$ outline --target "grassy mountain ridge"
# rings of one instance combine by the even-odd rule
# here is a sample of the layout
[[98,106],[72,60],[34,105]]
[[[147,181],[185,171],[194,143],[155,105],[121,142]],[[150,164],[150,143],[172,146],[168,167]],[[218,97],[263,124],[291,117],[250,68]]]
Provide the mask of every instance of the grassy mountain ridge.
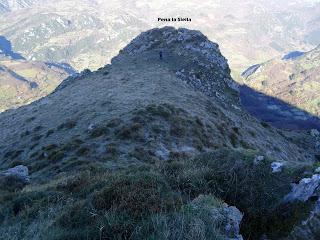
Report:
[[[111,60],[131,39],[142,31],[155,27],[159,27],[169,24],[165,22],[158,22],[158,17],[168,18],[175,17],[190,17],[192,22],[169,22],[172,26],[198,29],[204,33],[212,40],[219,43],[222,52],[227,58],[231,67],[233,77],[239,82],[243,81],[239,75],[246,67],[258,62],[263,62],[269,59],[283,54],[294,49],[305,51],[312,49],[320,41],[319,26],[320,3],[307,1],[275,1],[215,1],[215,3],[193,1],[150,1],[139,0],[131,1],[95,1],[81,0],[76,2],[60,0],[54,3],[47,1],[17,1],[1,1],[0,28],[1,36],[10,42],[12,52],[17,53],[28,61],[46,62],[62,64],[68,64],[79,72],[87,68],[95,70],[103,66]],[[32,102],[31,95],[24,97],[30,99],[23,102]],[[0,48],[6,43],[0,38]],[[6,104],[5,109],[11,108],[10,104]],[[169,3],[171,9],[166,9]]]
[[[0,114],[1,137],[0,142],[0,165],[3,170],[21,164],[29,167],[31,182],[20,191],[19,187],[12,189],[7,185],[0,185],[0,234],[8,239],[54,239],[210,239],[242,239],[237,230],[238,224],[229,219],[230,205],[236,206],[244,215],[241,233],[246,239],[257,239],[265,233],[272,239],[287,236],[295,225],[303,218],[311,203],[292,205],[292,209],[284,214],[277,212],[282,207],[281,200],[290,190],[292,183],[313,172],[316,166],[314,140],[308,133],[281,131],[257,120],[241,108],[238,85],[231,79],[229,67],[217,44],[211,42],[201,32],[168,27],[144,32],[133,40],[106,66],[95,72],[87,72],[62,83],[55,92],[29,105]],[[274,172],[271,167],[272,161],[284,164],[281,172]],[[162,48],[164,59],[159,59],[159,52]],[[258,156],[263,157],[260,163],[255,162]],[[281,228],[277,223],[285,220]]]

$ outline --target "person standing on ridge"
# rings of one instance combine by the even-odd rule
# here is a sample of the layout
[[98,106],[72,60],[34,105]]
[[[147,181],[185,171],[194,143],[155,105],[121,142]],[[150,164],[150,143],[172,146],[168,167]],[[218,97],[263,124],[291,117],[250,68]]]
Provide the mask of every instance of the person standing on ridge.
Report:
[[163,58],[163,53],[160,49],[159,53],[159,57],[161,61]]

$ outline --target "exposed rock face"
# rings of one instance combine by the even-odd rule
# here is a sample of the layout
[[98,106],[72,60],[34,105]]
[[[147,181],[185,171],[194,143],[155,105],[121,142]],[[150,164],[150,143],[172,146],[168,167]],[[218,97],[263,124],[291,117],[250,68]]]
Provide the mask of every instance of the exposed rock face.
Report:
[[293,187],[291,193],[288,194],[284,199],[285,202],[302,201],[304,202],[308,200],[314,194],[315,190],[319,187],[320,183],[320,176],[319,174],[315,174],[310,178],[304,178],[297,184],[293,184]]
[[[153,52],[155,56],[158,56],[158,52],[162,52],[163,61],[171,61],[171,65],[178,78],[209,96],[214,96],[224,102],[227,102],[235,97],[231,95],[237,95],[239,89],[238,84],[231,79],[230,74],[230,70],[226,59],[221,54],[218,44],[211,42],[201,32],[182,28],[176,29],[172,27],[166,27],[159,29],[153,29],[146,32],[142,33],[127,46],[122,50],[120,55],[111,61],[115,61],[120,57],[124,55],[137,56],[149,52]],[[180,60],[175,57],[178,56]]]
[[30,179],[29,178],[29,172],[27,167],[22,165],[20,165],[15,167],[14,167],[0,173],[0,176],[5,177],[15,177],[21,180],[22,182],[27,183],[28,183]]
[[205,212],[209,215],[210,219],[209,224],[210,222],[213,226],[216,225],[216,228],[219,229],[220,233],[219,239],[230,240],[244,240],[240,232],[240,225],[243,215],[237,208],[233,206],[229,206],[229,205],[225,203],[217,202],[212,196],[200,195],[191,202],[189,206],[195,214],[203,213]]
[[19,189],[28,184],[30,180],[29,176],[29,172],[27,167],[22,165],[20,165],[2,172],[0,172],[0,189],[12,190]]
[[291,192],[284,198],[284,202],[287,203],[298,201],[304,202],[308,201],[312,196],[318,199],[314,204],[313,208],[310,213],[308,217],[295,226],[293,230],[290,234],[287,239],[294,240],[306,239],[315,240],[319,239],[320,235],[320,188],[319,190],[320,182],[320,174],[316,174],[309,178],[303,178],[298,184],[294,184]]
[[280,162],[273,162],[271,165],[272,171],[273,173],[277,173],[282,171],[284,164]]
[[228,238],[226,239],[231,240],[242,240],[243,238],[240,233],[240,224],[243,217],[243,215],[237,208],[233,206],[229,206],[226,204],[224,204],[224,213],[225,211],[227,221],[225,227],[227,234]]
[[320,134],[318,130],[316,129],[312,129],[310,132],[311,136],[315,139],[315,147],[316,151],[319,151],[320,153]]
[[320,227],[319,229],[320,223],[320,200],[318,200],[315,204],[315,205],[309,216],[306,220],[302,221],[301,224],[297,225],[290,234],[287,239],[290,240],[306,240],[304,239],[313,240],[318,240],[320,237]]
[[311,129],[310,133],[311,135],[312,136],[316,138],[320,137],[320,134],[318,130],[316,129]]
[[265,157],[260,155],[256,156],[254,160],[254,164],[258,164],[264,161]]
[[148,31],[141,34],[136,38],[127,46],[122,51],[131,55],[143,52],[152,49],[157,49],[167,51],[173,49],[181,54],[181,56],[187,56],[188,51],[198,52],[210,62],[221,67],[223,71],[226,70],[230,73],[229,67],[225,58],[221,55],[218,44],[214,43],[210,41],[199,31],[186,29],[182,28],[176,29],[172,27],[165,27],[161,29],[153,29]]

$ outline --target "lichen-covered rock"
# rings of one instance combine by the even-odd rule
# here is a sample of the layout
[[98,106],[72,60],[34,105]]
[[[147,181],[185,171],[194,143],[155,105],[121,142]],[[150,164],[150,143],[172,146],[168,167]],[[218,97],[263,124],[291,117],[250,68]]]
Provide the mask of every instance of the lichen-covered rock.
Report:
[[320,151],[320,133],[317,129],[313,129],[310,131],[310,135],[315,139],[315,149],[318,151]]
[[291,192],[284,198],[284,202],[302,201],[304,202],[308,200],[314,194],[315,190],[319,187],[320,183],[320,174],[316,174],[309,178],[304,178],[297,184],[293,184],[293,187]]
[[0,189],[11,190],[19,189],[26,185],[30,181],[29,172],[27,167],[22,165],[20,165],[2,172],[0,172]]
[[300,223],[300,224],[296,226],[287,238],[287,240],[316,240],[320,239],[320,200],[318,200],[315,205],[308,218]]
[[258,157],[257,155],[254,159],[254,164],[256,165],[264,161],[265,157],[260,155]]
[[241,240],[243,239],[241,235],[240,234],[240,224],[243,217],[243,215],[237,208],[233,206],[229,206],[226,204],[224,204],[224,211],[226,218],[226,222],[225,229],[227,234],[228,240]]
[[178,45],[182,56],[186,52],[181,50],[187,50],[199,53],[209,61],[214,64],[218,64],[221,68],[225,70],[230,71],[228,66],[227,61],[221,54],[219,49],[219,45],[208,40],[209,39],[199,31],[182,28],[176,29],[173,27],[166,27],[159,29],[152,29],[148,31],[141,34],[136,38],[127,46],[123,49],[123,53],[127,53],[131,55],[143,52],[148,50],[155,49],[169,49],[171,50],[178,47]]
[[287,238],[291,240],[304,240],[302,239],[315,240],[320,239],[320,195],[320,188],[319,190],[320,182],[320,174],[316,174],[309,178],[303,178],[298,184],[294,184],[291,192],[284,198],[284,202],[287,203],[298,201],[306,202],[312,198],[310,197],[314,197],[318,199],[315,203],[307,218],[300,221],[293,229]]
[[198,217],[207,215],[210,219],[209,224],[215,226],[220,233],[220,239],[231,240],[244,240],[240,232],[240,225],[243,215],[235,206],[231,206],[216,199],[212,196],[208,195],[200,195],[191,202],[188,206],[189,210],[196,216],[198,215]]
[[272,162],[271,164],[272,172],[275,173],[281,172],[284,166],[284,164],[280,162]]
[[0,175],[1,176],[5,177],[14,176],[20,179],[25,182],[29,182],[29,174],[28,167],[21,165],[17,165],[19,166],[14,167],[2,172]]

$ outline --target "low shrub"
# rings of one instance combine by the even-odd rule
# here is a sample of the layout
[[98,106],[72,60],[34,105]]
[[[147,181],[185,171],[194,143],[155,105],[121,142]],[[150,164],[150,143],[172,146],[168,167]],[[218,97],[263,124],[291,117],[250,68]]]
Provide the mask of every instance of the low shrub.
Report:
[[57,128],[58,130],[65,129],[71,129],[75,127],[77,123],[76,121],[72,120],[68,120],[67,122],[60,124]]
[[118,209],[116,210],[127,212],[132,216],[136,218],[153,213],[164,213],[177,207],[177,195],[172,192],[170,187],[160,174],[149,172],[143,172],[127,175],[121,174],[117,174],[108,179],[107,185],[100,191],[95,194],[93,198],[93,204],[96,209],[101,210]]

